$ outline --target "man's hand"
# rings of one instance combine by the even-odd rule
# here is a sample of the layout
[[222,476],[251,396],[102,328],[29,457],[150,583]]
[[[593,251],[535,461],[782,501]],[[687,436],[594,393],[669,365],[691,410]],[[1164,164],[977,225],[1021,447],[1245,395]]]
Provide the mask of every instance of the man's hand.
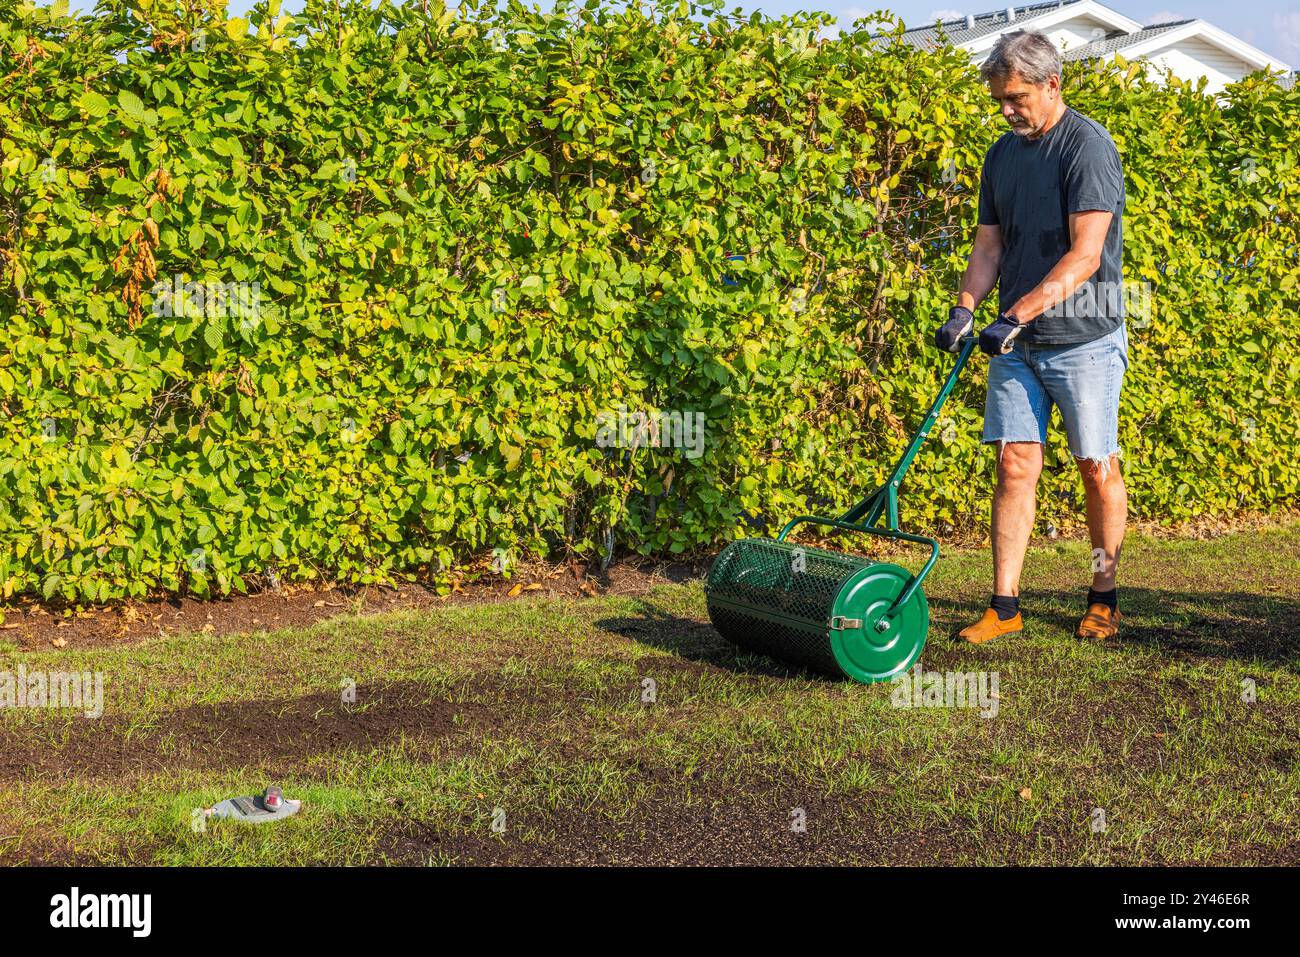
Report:
[[959,340],[972,331],[974,318],[971,310],[961,306],[955,306],[950,309],[948,321],[936,331],[935,344],[939,349],[956,353],[959,349]]
[[1014,340],[1025,326],[1009,315],[1001,314],[997,320],[982,331],[979,336],[979,344],[982,351],[989,356],[997,356],[1010,352]]

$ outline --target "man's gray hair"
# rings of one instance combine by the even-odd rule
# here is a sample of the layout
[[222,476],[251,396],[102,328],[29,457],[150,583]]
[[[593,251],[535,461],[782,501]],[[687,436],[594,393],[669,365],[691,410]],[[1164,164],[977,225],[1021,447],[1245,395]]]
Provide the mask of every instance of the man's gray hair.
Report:
[[1042,32],[1021,30],[1005,34],[998,39],[989,56],[980,66],[980,73],[986,83],[995,77],[1006,81],[1012,73],[1019,74],[1026,82],[1036,85],[1045,84],[1050,76],[1062,74],[1062,59],[1058,48]]

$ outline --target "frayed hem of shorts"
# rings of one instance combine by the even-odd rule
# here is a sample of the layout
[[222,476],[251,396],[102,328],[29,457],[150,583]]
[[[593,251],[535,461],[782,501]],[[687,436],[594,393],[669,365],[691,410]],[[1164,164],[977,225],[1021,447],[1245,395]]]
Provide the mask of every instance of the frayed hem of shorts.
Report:
[[1100,480],[1103,484],[1107,479],[1109,475],[1111,467],[1111,459],[1116,458],[1123,461],[1122,449],[1117,449],[1103,457],[1097,457],[1081,456],[1071,452],[1071,454],[1078,463],[1087,462],[1095,464],[1098,467]]
[[998,450],[997,462],[1000,466],[1001,460],[1007,444],[1037,444],[1042,446],[1046,451],[1046,444],[1037,438],[1029,439],[982,439],[982,444],[990,444],[997,443],[999,447]]

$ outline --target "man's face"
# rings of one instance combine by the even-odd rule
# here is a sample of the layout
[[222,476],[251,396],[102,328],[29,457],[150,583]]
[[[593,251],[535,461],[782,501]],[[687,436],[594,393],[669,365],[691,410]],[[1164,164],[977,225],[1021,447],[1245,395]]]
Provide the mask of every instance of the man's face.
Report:
[[1015,134],[1030,138],[1036,137],[1051,118],[1059,99],[1060,77],[1052,75],[1046,83],[1036,85],[1025,81],[1021,74],[1012,72],[1007,78],[992,77],[989,82],[990,95],[999,103],[1002,114]]

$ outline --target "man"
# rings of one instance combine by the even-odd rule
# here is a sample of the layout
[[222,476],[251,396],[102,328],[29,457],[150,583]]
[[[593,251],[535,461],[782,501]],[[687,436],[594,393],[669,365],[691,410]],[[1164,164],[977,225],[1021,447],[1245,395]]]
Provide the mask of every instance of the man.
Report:
[[1104,127],[1064,104],[1061,94],[1061,59],[1056,46],[1042,34],[1020,30],[1002,36],[980,71],[1010,128],[987,152],[982,172],[977,233],[956,304],[935,337],[938,347],[957,352],[959,339],[973,331],[973,312],[997,283],[999,316],[978,334],[980,349],[991,356],[982,441],[998,443],[997,479],[992,508],[994,584],[990,606],[980,620],[959,632],[969,642],[981,643],[1022,629],[1019,601],[1021,570],[1034,519],[1036,489],[1052,406],[1058,406],[1085,487],[1087,523],[1093,548],[1093,580],[1078,637],[1115,637],[1120,617],[1114,583],[1126,521],[1127,498],[1118,460],[1118,399],[1128,361],[1121,274],[1122,215],[1126,193],[1118,150]]

